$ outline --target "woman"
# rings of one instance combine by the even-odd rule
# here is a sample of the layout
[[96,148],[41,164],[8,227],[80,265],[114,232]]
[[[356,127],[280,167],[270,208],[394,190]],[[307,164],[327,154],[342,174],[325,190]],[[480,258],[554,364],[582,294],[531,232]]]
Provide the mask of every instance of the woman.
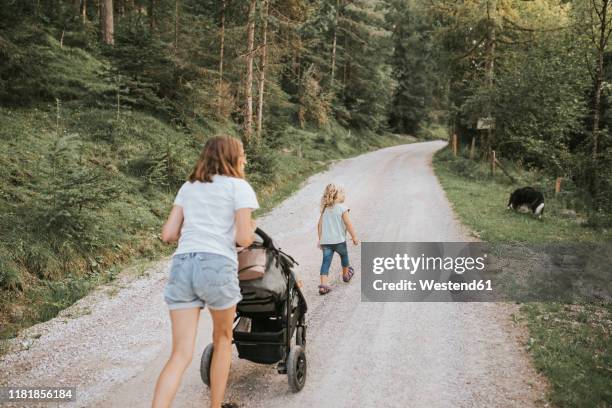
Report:
[[153,408],[170,406],[179,386],[184,372],[192,360],[200,311],[207,304],[213,322],[213,338],[214,350],[211,366],[211,408],[220,408],[223,400],[231,362],[232,328],[236,305],[241,299],[237,270],[236,243],[243,248],[253,243],[255,224],[251,217],[252,210],[259,208],[255,193],[243,176],[246,159],[242,144],[239,140],[231,137],[214,137],[207,142],[187,182],[180,188],[169,216],[163,227],[161,237],[164,242],[178,241],[178,247],[173,256],[168,283],[163,294],[169,307],[172,326],[172,352],[157,381],[153,403]]

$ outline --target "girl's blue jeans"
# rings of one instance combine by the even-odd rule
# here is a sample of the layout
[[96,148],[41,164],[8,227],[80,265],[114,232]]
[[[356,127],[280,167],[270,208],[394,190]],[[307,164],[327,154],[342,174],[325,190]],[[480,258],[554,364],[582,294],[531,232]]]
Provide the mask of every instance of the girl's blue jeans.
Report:
[[321,246],[323,254],[323,258],[321,267],[320,272],[321,275],[328,275],[334,253],[335,252],[339,254],[341,259],[341,264],[343,268],[349,266],[349,260],[347,247],[346,240],[345,242],[334,244],[322,244]]

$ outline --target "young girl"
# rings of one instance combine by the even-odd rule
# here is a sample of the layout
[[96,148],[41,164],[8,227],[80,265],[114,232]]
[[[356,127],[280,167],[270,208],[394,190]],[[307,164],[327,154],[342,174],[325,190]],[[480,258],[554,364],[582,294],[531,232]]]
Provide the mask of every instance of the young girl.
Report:
[[220,408],[222,404],[231,362],[232,328],[236,305],[241,299],[237,270],[236,244],[247,248],[253,241],[255,225],[251,218],[251,211],[259,207],[255,193],[244,177],[245,156],[242,144],[239,140],[231,137],[215,137],[207,141],[187,182],[180,188],[169,216],[163,227],[161,237],[166,242],[178,241],[178,247],[172,259],[169,280],[164,292],[165,301],[168,305],[172,327],[172,352],[157,381],[153,402],[153,408],[170,406],[178,388],[185,370],[192,360],[200,311],[207,304],[213,322],[213,338],[214,350],[211,366],[211,408]]
[[318,223],[318,246],[323,250],[323,258],[320,273],[320,277],[319,294],[324,295],[330,292],[331,288],[328,284],[328,275],[334,252],[338,253],[341,259],[343,282],[349,282],[354,274],[354,269],[350,266],[346,242],[346,231],[348,230],[354,245],[358,245],[359,242],[357,238],[348,214],[349,210],[344,204],[345,197],[344,190],[332,184],[328,184],[325,189],[321,201],[321,214]]

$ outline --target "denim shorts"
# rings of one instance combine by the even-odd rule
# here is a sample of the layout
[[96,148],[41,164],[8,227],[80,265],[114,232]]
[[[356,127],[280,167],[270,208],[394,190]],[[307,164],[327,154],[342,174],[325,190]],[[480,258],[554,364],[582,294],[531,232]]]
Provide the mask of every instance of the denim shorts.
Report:
[[333,244],[322,244],[321,246],[323,254],[323,258],[321,267],[320,271],[320,275],[328,275],[334,253],[335,252],[339,254],[341,259],[341,264],[342,268],[350,266],[347,246],[346,241],[341,243]]
[[169,279],[164,291],[164,298],[170,310],[184,309],[198,307],[202,308],[206,306],[214,310],[224,310],[236,305],[242,298],[240,291],[236,262],[223,255],[201,252],[174,255],[172,260]]

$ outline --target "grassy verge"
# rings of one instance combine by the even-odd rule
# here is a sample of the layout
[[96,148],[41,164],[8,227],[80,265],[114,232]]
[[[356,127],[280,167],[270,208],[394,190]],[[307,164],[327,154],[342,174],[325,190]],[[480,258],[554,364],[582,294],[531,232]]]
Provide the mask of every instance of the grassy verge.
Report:
[[[206,135],[223,132],[233,134],[235,129],[217,124],[215,129],[200,127],[188,129],[172,126],[148,114],[132,111],[122,112],[119,118],[114,110],[53,106],[39,109],[0,109],[0,172],[3,182],[0,188],[0,340],[14,337],[20,329],[51,318],[99,285],[113,281],[126,266],[157,258],[170,253],[171,247],[162,245],[158,233],[176,191],[193,164]],[[323,168],[332,160],[355,155],[373,149],[409,141],[393,135],[356,134],[332,124],[322,129],[296,129],[290,126],[265,140],[253,155],[249,154],[249,178],[257,191],[263,211],[267,211],[298,188],[304,179]]]
[[[567,209],[569,196],[554,196],[546,186],[553,186],[552,181],[537,174],[517,171],[518,184],[512,184],[503,175],[489,176],[487,165],[469,160],[464,157],[453,158],[448,150],[444,149],[436,154],[434,161],[435,171],[446,193],[461,221],[475,232],[476,236],[485,241],[496,243],[543,244],[554,243],[599,243],[612,241],[611,231],[603,229],[598,230],[587,227],[580,212]],[[590,303],[563,304],[551,302],[547,303],[529,303],[521,306],[521,317],[529,329],[530,337],[527,347],[533,358],[535,367],[546,375],[550,383],[550,401],[559,407],[612,407],[612,356],[610,348],[610,333],[612,329],[612,308],[609,303],[594,304]],[[527,214],[509,212],[505,209],[509,194],[520,185],[537,185],[546,193],[546,212],[543,221],[539,221]]]
[[532,303],[521,306],[521,310],[530,332],[528,348],[533,358],[535,367],[546,375],[551,385],[550,402],[561,407],[612,407],[612,381],[611,377],[612,357],[610,350],[610,337],[612,314],[612,306],[582,305],[565,305],[554,303]]
[[[553,186],[553,180],[546,179],[537,174],[523,172],[515,175],[518,183],[511,183],[499,170],[495,176],[490,176],[486,165],[461,157],[453,158],[448,150],[444,149],[436,154],[434,161],[435,171],[448,197],[462,221],[471,228],[478,237],[485,241],[500,242],[548,243],[555,242],[590,242],[606,239],[612,239],[612,231],[592,229],[584,225],[584,215],[565,208],[567,198],[556,199],[547,187]],[[507,203],[510,193],[515,189],[526,185],[533,185],[544,191],[546,202],[543,222],[525,214],[506,210]]]

